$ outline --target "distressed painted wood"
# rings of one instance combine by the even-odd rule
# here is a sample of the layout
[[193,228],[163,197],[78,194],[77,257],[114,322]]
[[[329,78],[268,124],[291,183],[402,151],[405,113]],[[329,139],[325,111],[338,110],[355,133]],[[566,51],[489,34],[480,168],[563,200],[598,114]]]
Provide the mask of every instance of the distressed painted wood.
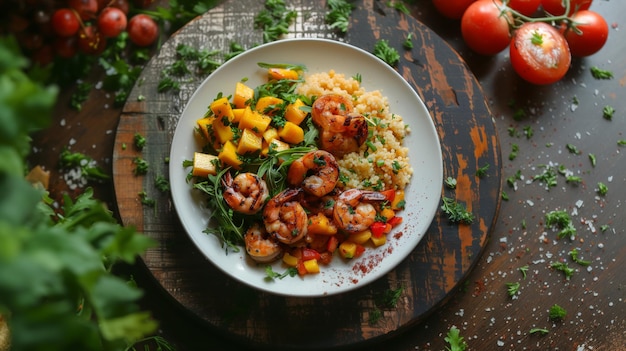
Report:
[[[300,15],[290,32],[289,37],[322,37],[344,41],[371,52],[377,40],[385,39],[402,54],[397,70],[414,87],[429,109],[440,136],[444,162],[444,177],[455,177],[458,182],[456,191],[442,187],[442,194],[464,203],[477,217],[471,226],[450,223],[445,214],[438,212],[424,239],[410,256],[385,277],[361,289],[341,295],[322,298],[287,298],[258,292],[231,279],[212,266],[193,245],[180,225],[168,194],[159,193],[154,186],[154,178],[159,175],[167,176],[170,165],[166,162],[177,120],[191,94],[201,82],[201,78],[182,83],[180,92],[157,93],[157,86],[162,70],[175,61],[175,47],[180,43],[228,53],[229,44],[234,41],[248,48],[262,42],[262,33],[252,25],[261,3],[230,0],[193,21],[169,39],[146,67],[121,114],[113,151],[113,168],[115,191],[120,216],[125,225],[133,225],[158,243],[143,256],[143,263],[160,286],[187,312],[196,317],[212,329],[251,344],[270,345],[317,349],[328,347],[355,345],[387,338],[419,322],[448,300],[477,262],[488,240],[499,211],[501,179],[500,147],[490,111],[477,81],[458,54],[435,33],[413,18],[393,10],[380,1],[357,0],[347,36],[338,35],[324,23],[325,5],[322,1],[300,0],[290,2]],[[375,324],[368,323],[382,292],[400,287],[405,288],[396,308],[381,307],[385,317]],[[150,173],[145,176],[133,175],[135,157],[142,157],[150,163]],[[148,142],[143,152],[132,148],[134,133],[144,134]],[[137,194],[144,191],[158,202],[154,208],[142,205]],[[408,33],[412,34],[414,49],[404,51],[402,44]],[[489,165],[485,177],[476,177],[476,170]]]

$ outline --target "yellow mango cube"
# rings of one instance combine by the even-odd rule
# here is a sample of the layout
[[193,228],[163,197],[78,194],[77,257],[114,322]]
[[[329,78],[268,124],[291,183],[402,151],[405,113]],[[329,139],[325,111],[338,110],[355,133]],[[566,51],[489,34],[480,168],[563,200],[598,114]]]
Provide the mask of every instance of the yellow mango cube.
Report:
[[287,79],[290,80],[295,80],[299,79],[299,75],[297,71],[292,69],[275,67],[273,68],[269,68],[268,71],[268,75],[270,79],[281,80]]
[[229,140],[225,142],[225,143],[221,151],[219,152],[218,157],[221,162],[227,165],[233,166],[235,168],[239,169],[243,162],[239,159],[239,156],[236,151],[236,146]]
[[294,103],[288,104],[285,110],[285,119],[290,122],[294,123],[298,125],[304,120],[308,113],[300,108],[306,105],[298,98]]
[[370,239],[374,246],[379,247],[377,246],[381,246],[385,244],[387,240],[387,236],[386,235],[382,235],[379,237],[371,236],[371,238]]
[[327,216],[322,213],[311,215],[308,218],[307,234],[316,235],[332,235],[336,234],[338,230],[336,226]]
[[265,142],[269,143],[273,140],[278,138],[278,130],[272,127],[269,127],[263,134],[263,138]]
[[311,259],[309,260],[303,261],[303,264],[307,273],[315,274],[320,272],[320,268],[318,263],[316,259]]
[[262,150],[261,155],[266,156],[268,156],[269,152],[270,149],[276,152],[281,151],[288,150],[290,147],[290,145],[276,138],[272,140],[272,141],[268,143],[264,143],[264,146]]
[[213,121],[213,130],[216,138],[219,143],[223,144],[228,141],[233,140],[234,135],[229,122],[227,126],[222,119],[215,118]]
[[233,98],[233,103],[237,109],[246,108],[244,107],[248,106],[254,97],[254,90],[241,82],[236,82],[235,92]]
[[396,190],[395,193],[394,199],[391,204],[391,208],[394,210],[399,210],[404,209],[405,201],[404,202],[405,197],[405,193],[404,190]]
[[232,107],[230,103],[226,97],[221,98],[216,100],[211,103],[209,107],[213,113],[216,119],[227,118],[228,122],[232,122],[234,118]]
[[246,108],[242,115],[238,125],[241,130],[250,129],[256,133],[262,134],[266,131],[271,121],[271,118],[247,107]]
[[262,139],[260,136],[249,129],[244,129],[239,140],[237,148],[237,153],[241,155],[248,153],[256,152],[262,150]]
[[283,127],[278,129],[278,134],[281,139],[286,142],[292,144],[296,144],[301,143],[304,139],[304,132],[302,128],[296,124],[291,122],[287,121]]
[[271,115],[274,111],[279,109],[284,102],[285,101],[277,97],[269,96],[265,96],[260,98],[259,98],[256,104],[255,109],[259,112],[263,114]]
[[283,256],[282,261],[288,266],[292,267],[296,267],[298,262],[298,258],[295,257],[288,253],[285,253]]
[[233,118],[232,123],[239,123],[239,122],[241,119],[245,110],[245,108],[236,108],[232,110],[233,112]]
[[203,117],[205,118],[198,119],[196,123],[197,123],[198,128],[201,133],[205,138],[207,141],[211,141],[213,139],[212,132],[212,126],[214,119],[214,117]]
[[357,245],[356,243],[349,241],[343,241],[339,246],[339,252],[340,256],[344,258],[349,259],[354,257],[356,253]]
[[380,216],[386,218],[384,219],[389,220],[395,216],[395,214],[394,210],[388,207],[385,208],[380,211]]
[[198,152],[194,152],[192,174],[193,176],[202,177],[206,177],[209,175],[213,175],[217,174],[216,162],[219,162],[218,156]]
[[362,245],[366,243],[372,236],[372,234],[370,230],[364,230],[364,231],[353,233],[350,234],[348,240],[357,244],[361,244]]

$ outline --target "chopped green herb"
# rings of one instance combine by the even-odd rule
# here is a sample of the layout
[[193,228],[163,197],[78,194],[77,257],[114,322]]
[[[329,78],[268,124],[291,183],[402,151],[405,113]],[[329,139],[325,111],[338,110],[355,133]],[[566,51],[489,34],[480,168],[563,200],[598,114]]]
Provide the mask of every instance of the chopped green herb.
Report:
[[608,105],[603,108],[603,118],[608,120],[612,120],[612,118],[615,112],[615,110],[612,106]]
[[533,181],[537,180],[542,181],[543,181],[548,189],[556,186],[557,184],[557,174],[553,167],[549,166],[544,166],[544,171],[540,174],[536,175],[533,177]]
[[453,199],[444,196],[442,199],[442,204],[441,208],[446,215],[447,215],[449,220],[453,222],[470,224],[474,221],[474,216],[471,212],[467,211],[466,207],[460,204]]
[[546,329],[542,328],[533,328],[528,332],[531,334],[535,334],[537,333],[543,335],[547,334],[550,332]]
[[567,176],[566,177],[566,182],[568,183],[572,183],[579,184],[582,182],[582,178],[580,176],[576,176],[571,175]]
[[578,155],[581,154],[581,153],[575,145],[567,143],[566,146],[567,149],[570,153]]
[[157,175],[155,179],[155,186],[159,191],[164,193],[169,191],[170,189],[170,183],[168,179],[161,175]]
[[573,275],[575,271],[574,269],[569,267],[567,263],[563,262],[552,262],[550,266],[555,269],[562,272],[565,276],[566,280],[570,280],[570,279]]
[[510,283],[506,283],[508,295],[512,297],[519,293],[519,291],[521,284],[518,282],[514,282]]
[[482,178],[486,175],[488,170],[490,166],[491,165],[487,164],[483,166],[482,166],[476,170],[476,175],[477,177]]
[[455,189],[457,185],[457,181],[455,178],[451,177],[447,177],[444,181],[446,186],[451,189]]
[[588,261],[580,259],[578,255],[579,254],[579,250],[575,248],[569,252],[569,254],[571,259],[576,263],[583,266],[589,266],[591,263],[591,261]]
[[501,194],[501,199],[505,201],[508,201],[509,199],[509,198],[508,194],[504,191],[502,191]]
[[106,180],[110,179],[110,175],[106,174],[104,170],[96,164],[96,161],[92,158],[84,154],[77,152],[71,152],[65,148],[60,155],[59,164],[62,169],[79,168],[81,172],[81,176],[88,180]]
[[85,82],[81,82],[76,85],[76,89],[71,96],[70,101],[70,106],[75,109],[79,111],[82,109],[82,103],[86,101],[91,90],[93,86],[92,84]]
[[514,188],[516,180],[521,180],[521,170],[517,170],[515,174],[513,176],[507,177],[506,181],[509,186],[509,187]]
[[136,175],[143,175],[147,173],[149,167],[149,163],[144,159],[140,157],[135,157],[137,158],[134,158],[133,163],[135,164],[135,168],[132,172]]
[[511,147],[511,152],[510,152],[508,157],[510,161],[512,161],[517,157],[519,149],[519,145],[514,143]]
[[564,319],[567,313],[566,310],[557,304],[552,305],[549,310],[549,315],[550,319],[557,320],[559,320]]
[[289,10],[286,5],[284,0],[266,0],[264,8],[255,16],[254,21],[255,25],[263,30],[263,42],[266,43],[280,39],[281,36],[288,33],[289,26],[297,16],[297,12],[293,10]]
[[598,182],[597,187],[597,193],[602,196],[604,196],[608,193],[608,189],[607,185],[606,185],[602,182]]
[[266,279],[271,280],[278,279],[282,279],[288,276],[290,277],[294,277],[298,275],[298,270],[294,267],[288,267],[286,271],[282,273],[278,273],[273,270],[271,266],[267,265],[265,269],[266,275]]
[[530,266],[526,265],[519,268],[519,269],[522,274],[524,279],[526,279],[527,275],[527,270],[528,272],[529,267]]
[[534,130],[533,132],[532,126],[527,126],[523,128],[524,132],[524,134],[528,140],[529,139],[534,135]]
[[408,33],[408,34],[406,38],[403,43],[403,47],[407,50],[409,50],[413,48],[412,37],[412,33]]
[[617,145],[620,146],[626,146],[626,139],[621,139],[617,141]]
[[464,339],[460,334],[460,330],[456,327],[452,326],[444,339],[450,346],[445,348],[448,351],[465,351],[468,346]]
[[600,68],[596,66],[592,66],[590,69],[592,76],[596,79],[612,79],[614,74],[610,71],[601,69]]
[[547,226],[555,226],[560,230],[558,234],[558,238],[571,237],[576,236],[576,230],[570,217],[568,213],[564,211],[560,210],[556,210],[550,212],[545,215],[546,223]]
[[335,29],[342,33],[346,33],[348,29],[349,23],[349,19],[354,6],[349,2],[345,0],[327,0],[327,6],[329,10],[326,15],[325,20],[327,24],[329,24],[331,29]]
[[595,167],[597,163],[597,160],[595,154],[590,153],[588,156],[591,163],[592,167]]
[[147,191],[142,191],[138,193],[140,200],[140,201],[142,204],[150,207],[154,207],[156,206],[156,202],[154,199],[150,198],[146,192]]
[[382,39],[377,41],[374,47],[373,54],[391,66],[395,66],[398,62],[400,58],[398,51],[394,48],[389,46],[388,40]]
[[134,136],[134,143],[135,147],[139,150],[143,150],[143,149],[145,146],[147,141],[145,137],[138,133],[135,133]]

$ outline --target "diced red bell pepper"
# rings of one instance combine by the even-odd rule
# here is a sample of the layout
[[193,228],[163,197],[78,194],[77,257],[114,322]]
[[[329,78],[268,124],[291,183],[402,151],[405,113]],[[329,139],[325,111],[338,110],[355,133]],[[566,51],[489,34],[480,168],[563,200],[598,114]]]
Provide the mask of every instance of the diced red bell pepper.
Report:
[[302,261],[305,261],[313,259],[319,260],[320,258],[320,253],[317,251],[313,249],[307,248],[303,248],[302,253]]
[[395,216],[388,220],[387,219],[387,223],[394,227],[402,223],[403,219],[403,218],[399,216]]
[[336,250],[339,244],[339,242],[336,236],[332,235],[329,239],[326,246],[327,252],[334,253]]
[[394,201],[396,192],[395,191],[394,189],[390,189],[381,192],[387,199],[390,203]]
[[354,256],[355,257],[359,257],[364,253],[365,249],[366,248],[362,245],[358,244],[356,246],[356,250]]
[[377,221],[370,226],[370,230],[373,236],[377,238],[378,238],[385,234],[386,224],[385,222]]

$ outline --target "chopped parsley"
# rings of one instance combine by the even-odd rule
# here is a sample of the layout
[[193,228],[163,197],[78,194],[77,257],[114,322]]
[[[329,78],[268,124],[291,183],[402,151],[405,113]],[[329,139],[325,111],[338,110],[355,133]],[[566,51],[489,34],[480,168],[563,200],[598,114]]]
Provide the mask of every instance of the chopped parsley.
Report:
[[133,159],[133,163],[135,164],[135,168],[132,172],[136,175],[145,175],[147,172],[149,167],[149,163],[144,159],[140,157],[137,157]]
[[145,146],[147,141],[145,137],[138,133],[135,133],[134,138],[134,143],[135,147],[139,150],[143,150],[143,149]]
[[388,40],[382,39],[377,41],[374,47],[373,54],[391,66],[395,66],[398,62],[400,58],[400,56],[397,50],[389,45]]
[[284,0],[266,0],[264,9],[263,9],[254,17],[254,24],[263,30],[263,42],[266,43],[280,39],[281,36],[288,33],[289,25],[294,21],[297,16],[297,12],[293,10],[288,10]]
[[524,279],[526,279],[527,275],[527,270],[528,272],[529,267],[530,266],[526,265],[519,268],[519,269],[522,274]]
[[509,154],[508,158],[511,162],[512,161],[517,157],[519,149],[519,145],[514,143],[514,144],[511,145],[511,151]]
[[327,24],[329,24],[330,28],[338,31],[342,33],[346,33],[348,29],[349,25],[349,20],[351,13],[353,9],[353,5],[345,0],[327,0],[327,6],[329,10],[326,14],[325,20]]
[[455,189],[457,185],[457,181],[455,178],[451,177],[447,177],[444,181],[445,185],[449,188],[451,189]]
[[413,48],[412,35],[412,33],[408,33],[407,37],[406,38],[403,43],[403,47],[407,50],[409,50]]
[[549,315],[550,319],[557,320],[559,320],[564,319],[567,313],[566,310],[557,304],[552,305],[549,310]]
[[271,266],[267,265],[265,269],[266,277],[267,280],[282,279],[288,276],[293,277],[297,275],[298,273],[297,269],[294,267],[289,267],[286,271],[282,273],[278,273],[273,270]]
[[568,213],[562,210],[555,210],[547,213],[545,217],[547,226],[552,226],[556,227],[560,230],[558,234],[558,238],[570,237],[574,237],[576,234],[576,229],[573,225],[573,223]]
[[566,280],[570,280],[570,279],[573,275],[575,271],[572,267],[571,269],[566,262],[551,262],[550,266],[555,269],[562,272],[565,276]]
[[592,76],[596,79],[612,79],[614,74],[610,71],[601,69],[600,68],[596,66],[592,66],[590,69]]
[[452,326],[444,339],[450,346],[445,348],[448,351],[465,351],[468,346],[464,339],[460,334],[460,330],[456,327]]
[[591,263],[591,261],[589,261],[583,260],[578,257],[579,251],[578,249],[574,248],[567,254],[569,254],[571,259],[576,263],[582,266],[589,266]]
[[513,282],[511,283],[506,283],[508,295],[512,297],[518,294],[521,284],[518,282]]
[[608,193],[608,189],[607,185],[602,182],[598,182],[597,187],[598,187],[597,192],[599,195],[604,196]]
[[477,169],[475,174],[476,174],[477,177],[482,178],[486,175],[488,170],[490,166],[491,165],[487,164],[483,166],[482,166]]
[[442,199],[442,204],[441,208],[446,215],[447,215],[449,220],[453,222],[470,224],[474,221],[474,216],[471,212],[467,211],[466,207],[460,204],[453,199],[444,196]]
[[531,334],[535,334],[537,333],[543,335],[548,334],[549,332],[547,329],[543,328],[533,328],[528,332]]
[[615,112],[615,110],[612,106],[608,105],[604,107],[602,111],[603,113],[603,118],[608,120],[612,120],[612,118]]

